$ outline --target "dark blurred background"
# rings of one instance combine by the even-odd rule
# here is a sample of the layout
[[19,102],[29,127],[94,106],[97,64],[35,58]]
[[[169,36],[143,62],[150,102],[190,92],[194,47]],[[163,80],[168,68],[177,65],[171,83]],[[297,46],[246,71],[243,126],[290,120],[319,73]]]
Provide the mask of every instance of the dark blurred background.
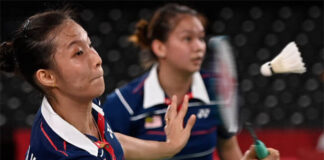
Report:
[[[68,1],[0,1],[0,38],[1,42],[10,40],[18,26],[28,17],[38,12],[54,8],[59,8],[67,4],[77,9],[79,16],[79,22],[89,34],[94,46],[102,58],[105,75],[106,91],[100,99],[104,100],[105,96],[116,88],[120,87],[145,72],[139,63],[139,50],[127,41],[128,36],[133,33],[136,22],[140,19],[149,19],[156,8],[168,2],[176,2],[187,5],[204,14],[209,20],[207,31],[207,35],[228,35],[235,50],[239,80],[240,100],[240,122],[249,121],[253,123],[257,130],[264,131],[280,136],[280,133],[299,134],[305,134],[305,138],[313,138],[309,145],[316,146],[317,139],[324,126],[324,90],[323,86],[324,80],[324,58],[323,25],[324,21],[323,12],[323,1],[259,1],[255,0],[245,1],[232,0],[228,1],[195,1],[190,1]],[[24,147],[29,144],[29,133],[35,114],[39,108],[42,96],[25,81],[10,74],[0,73],[0,131],[1,141],[0,159],[15,159],[26,151]],[[259,71],[260,66],[265,62],[270,60],[278,54],[285,45],[291,41],[295,41],[301,52],[308,71],[301,75],[291,74],[277,75],[270,77],[263,77]],[[287,155],[298,159],[297,152],[296,155]]]

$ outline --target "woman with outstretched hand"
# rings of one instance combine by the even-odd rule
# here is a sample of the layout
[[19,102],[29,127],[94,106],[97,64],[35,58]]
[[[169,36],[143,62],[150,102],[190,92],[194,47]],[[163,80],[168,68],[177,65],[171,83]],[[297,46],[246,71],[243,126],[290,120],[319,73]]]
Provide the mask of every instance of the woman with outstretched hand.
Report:
[[92,47],[91,42],[86,31],[77,23],[72,18],[69,10],[54,10],[36,14],[28,18],[21,26],[11,41],[1,43],[0,50],[0,70],[6,72],[11,72],[23,77],[33,86],[44,94],[41,106],[35,117],[32,130],[30,145],[26,155],[26,160],[50,160],[59,159],[92,160],[96,159],[101,160],[145,159],[158,159],[171,157],[182,149],[185,145],[190,135],[190,132],[195,122],[195,116],[191,116],[188,122],[184,126],[183,119],[186,114],[188,103],[188,97],[182,102],[183,107],[178,113],[175,109],[178,102],[176,96],[173,97],[165,118],[169,120],[165,128],[166,135],[167,139],[163,142],[143,140],[127,136],[120,133],[114,133],[105,119],[105,115],[97,98],[104,92],[105,86],[103,76],[102,61],[96,50]]

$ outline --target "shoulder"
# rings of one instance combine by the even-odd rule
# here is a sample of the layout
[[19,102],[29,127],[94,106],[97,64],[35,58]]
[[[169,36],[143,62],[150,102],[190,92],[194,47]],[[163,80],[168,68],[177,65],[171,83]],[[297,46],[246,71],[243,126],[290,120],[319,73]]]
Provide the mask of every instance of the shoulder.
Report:
[[137,95],[143,94],[143,90],[145,79],[147,78],[148,74],[149,73],[145,73],[145,74],[133,80],[127,84],[120,88],[119,89],[121,93],[127,93]]
[[202,78],[208,94],[211,99],[214,99],[211,97],[215,97],[215,90],[214,90],[216,86],[215,86],[217,83],[218,75],[215,73],[203,70],[202,71],[201,69],[200,74]]
[[137,78],[120,88],[118,88],[107,96],[105,101],[105,105],[110,104],[114,104],[122,102],[126,102],[129,104],[133,104],[139,102],[139,100],[143,98],[143,88],[145,80],[148,74],[146,73],[140,77]]
[[204,70],[200,70],[200,72],[199,72],[201,76],[204,81],[205,82],[212,79],[217,79],[218,75],[215,73]]
[[79,148],[66,141],[56,134],[48,124],[42,115],[40,109],[35,117],[35,121],[33,125],[31,134],[30,145],[26,154],[26,158],[24,159],[31,160],[35,160],[44,159],[48,160],[65,159],[95,159],[97,158],[86,151]]
[[32,156],[36,159],[53,159],[66,158],[68,157],[68,153],[64,149],[64,141],[57,135],[55,133],[48,125],[42,115],[40,109],[36,115],[34,123],[32,129],[30,144],[30,146],[26,155],[26,159],[33,159]]

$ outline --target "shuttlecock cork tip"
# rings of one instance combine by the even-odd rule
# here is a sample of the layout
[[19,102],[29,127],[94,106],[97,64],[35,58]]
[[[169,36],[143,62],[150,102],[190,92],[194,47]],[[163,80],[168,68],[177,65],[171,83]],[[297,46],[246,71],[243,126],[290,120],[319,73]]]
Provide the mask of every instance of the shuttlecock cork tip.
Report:
[[261,66],[260,71],[263,76],[267,76],[267,77],[272,75],[271,67],[270,62],[267,62]]

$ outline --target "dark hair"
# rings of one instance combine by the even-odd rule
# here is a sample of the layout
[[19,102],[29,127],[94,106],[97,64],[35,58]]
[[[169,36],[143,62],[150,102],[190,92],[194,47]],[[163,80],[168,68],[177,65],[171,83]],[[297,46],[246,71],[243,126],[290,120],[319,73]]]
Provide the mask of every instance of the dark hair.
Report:
[[28,18],[20,27],[17,31],[11,42],[3,42],[0,46],[0,70],[6,72],[12,72],[22,76],[24,78],[33,86],[40,91],[44,93],[44,91],[38,86],[34,77],[37,70],[42,69],[46,69],[50,68],[53,64],[53,55],[55,47],[52,41],[55,36],[50,36],[59,26],[65,22],[65,20],[72,19],[72,10],[64,9],[62,10],[54,10],[36,14]]
[[157,39],[163,42],[166,42],[168,38],[170,32],[177,26],[179,18],[182,18],[182,16],[187,15],[195,16],[200,20],[204,27],[206,26],[206,18],[195,10],[187,6],[171,3],[172,4],[167,4],[162,7],[158,8],[149,22],[145,20],[140,20],[136,25],[136,29],[133,35],[130,36],[129,40],[140,47],[144,51],[141,55],[142,65],[146,68],[150,67],[158,58],[153,53],[151,48],[151,44],[153,40]]

